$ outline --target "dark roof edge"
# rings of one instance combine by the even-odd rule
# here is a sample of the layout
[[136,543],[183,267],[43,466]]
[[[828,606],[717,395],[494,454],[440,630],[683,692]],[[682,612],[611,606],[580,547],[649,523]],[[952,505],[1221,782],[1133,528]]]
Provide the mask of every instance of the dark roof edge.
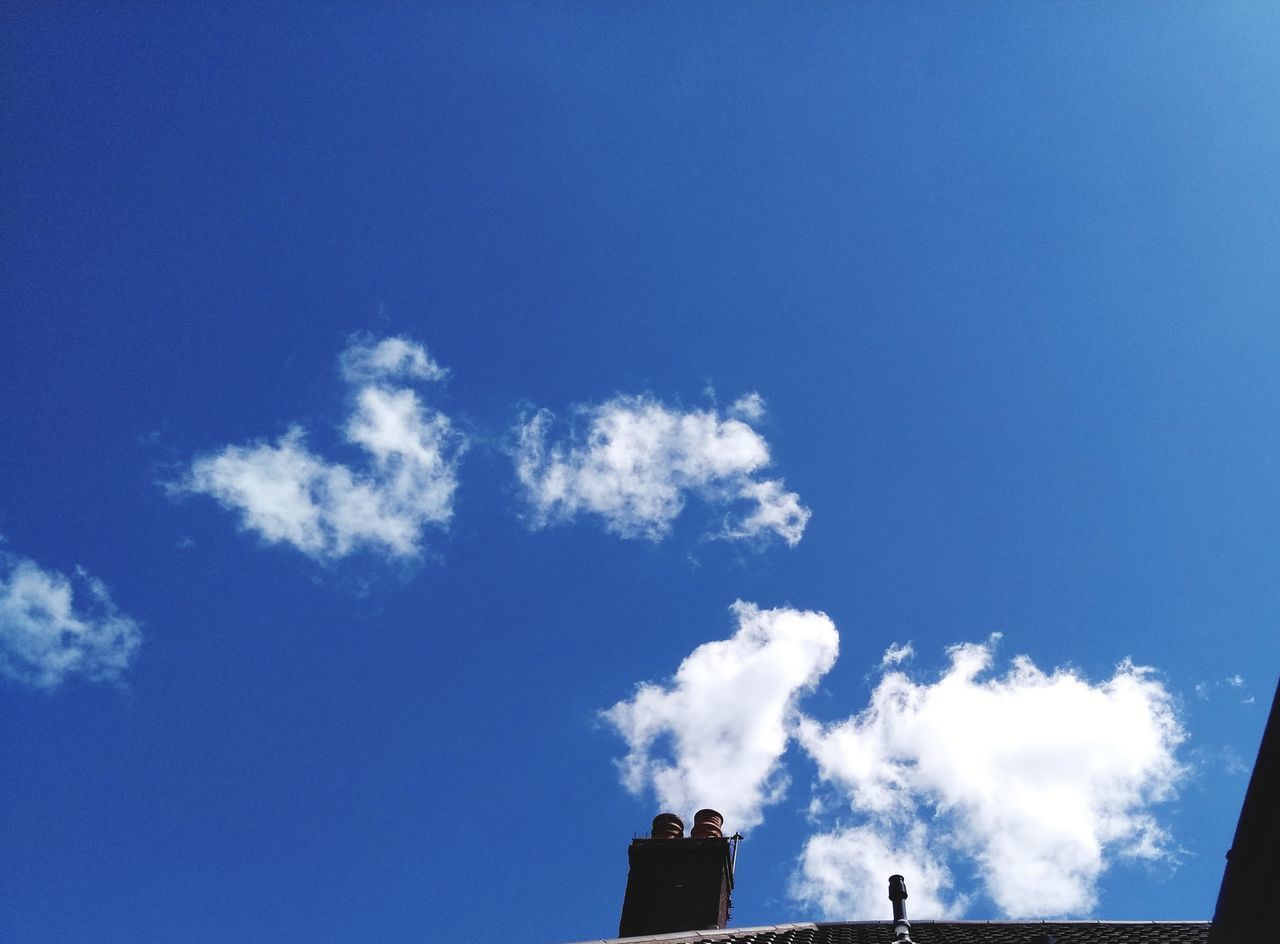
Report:
[[641,942],[664,942],[664,944],[681,944],[681,942],[696,942],[718,940],[731,940],[732,936],[770,932],[780,932],[795,929],[811,929],[820,926],[811,922],[794,923],[764,926],[686,931],[640,937],[591,939],[576,944],[641,944]]
[[[735,938],[771,932],[776,933],[794,930],[855,926],[891,926],[892,922],[877,919],[873,921],[805,922],[762,926],[688,931],[623,938],[593,938],[576,944],[700,944],[704,942],[732,942]],[[1058,920],[1050,919],[998,920],[969,919],[965,920],[928,920],[912,920],[912,925],[984,926],[988,925],[1037,927],[1051,925],[1143,927],[1152,926],[1209,926],[1209,920],[1116,920],[1094,919]]]
[[[1107,926],[1196,925],[1210,925],[1209,919],[1161,919],[1157,920],[1139,919],[1048,919],[912,919],[910,922],[913,927],[918,925],[977,926],[983,925],[1014,926],[1066,925],[1075,926],[1092,926],[1103,925]],[[870,921],[820,922],[811,926],[826,927],[881,925],[892,926],[892,921]]]
[[1275,850],[1280,840],[1280,808],[1275,800],[1280,793],[1280,683],[1278,686],[1263,732],[1256,760],[1245,795],[1224,872],[1215,909],[1211,940],[1215,942],[1250,938],[1274,921],[1275,890],[1280,884],[1280,872],[1275,863]]

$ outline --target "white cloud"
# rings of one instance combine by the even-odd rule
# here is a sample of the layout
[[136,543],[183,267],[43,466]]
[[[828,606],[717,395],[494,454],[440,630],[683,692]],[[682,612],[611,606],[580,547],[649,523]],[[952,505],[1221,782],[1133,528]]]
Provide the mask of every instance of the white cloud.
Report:
[[729,415],[739,417],[747,421],[756,422],[762,419],[765,414],[765,403],[759,392],[751,392],[736,400],[729,408]]
[[397,376],[436,379],[443,373],[420,346],[398,337],[378,342],[357,338],[340,358],[343,376],[351,381],[362,379],[368,382],[355,391],[352,411],[345,429],[346,439],[365,453],[368,459],[361,470],[323,459],[308,448],[305,431],[296,425],[273,443],[260,441],[249,446],[227,446],[215,453],[197,458],[175,490],[209,494],[225,507],[240,512],[242,524],[272,543],[288,543],[318,560],[338,559],[364,547],[396,557],[413,557],[421,551],[423,530],[429,525],[444,527],[451,521],[459,458],[466,447],[465,437],[454,430],[448,418],[424,405],[415,391],[381,384],[376,379]]
[[739,498],[755,502],[755,506],[748,515],[736,524],[727,524],[723,533],[726,538],[752,538],[772,530],[793,547],[800,542],[811,512],[800,504],[797,493],[785,491],[782,482],[778,480],[744,482],[738,494]]
[[806,842],[790,891],[794,897],[816,905],[825,915],[886,920],[890,912],[886,892],[889,875],[900,874],[906,878],[909,898],[908,915],[940,920],[959,917],[963,912],[967,899],[944,893],[952,890],[953,880],[947,865],[930,845],[927,829],[918,823],[902,831],[901,843],[890,848],[881,830],[865,825],[813,836]]
[[[973,860],[992,899],[1009,916],[1081,914],[1095,906],[1097,879],[1116,855],[1147,859],[1163,856],[1168,838],[1150,811],[1152,804],[1168,796],[1184,771],[1174,754],[1184,736],[1167,690],[1145,669],[1123,662],[1109,681],[1092,684],[1070,669],[1044,673],[1022,656],[1002,678],[983,678],[991,664],[994,639],[986,645],[963,644],[950,649],[951,665],[937,682],[920,685],[898,671],[885,674],[863,713],[828,727],[806,719],[798,736],[819,766],[820,775],[838,787],[887,846],[902,845],[928,851],[940,864],[957,855]],[[842,907],[871,900],[850,872],[845,886],[831,887],[833,873],[824,863],[850,842],[845,831],[828,834],[803,861],[796,885],[821,904],[840,902]]]
[[141,643],[140,624],[121,613],[113,603],[104,584],[78,567],[73,579],[58,571],[41,569],[34,561],[0,552],[0,673],[21,683],[44,689],[57,688],[69,675],[78,674],[95,681],[119,681]]
[[664,807],[686,815],[705,805],[721,811],[729,829],[748,829],[761,821],[764,807],[781,799],[788,782],[780,763],[796,720],[795,703],[799,694],[813,687],[835,662],[839,634],[826,614],[782,608],[767,610],[739,601],[732,608],[739,626],[732,638],[700,645],[683,662],[668,684],[642,684],[630,700],[620,702],[602,714],[626,740],[630,751],[620,764],[624,785],[637,794],[650,787]]
[[880,664],[882,668],[887,668],[909,660],[914,656],[914,650],[912,644],[909,642],[900,646],[895,643],[891,644],[884,653]]
[[547,443],[553,415],[542,410],[521,425],[516,453],[517,472],[532,510],[531,522],[539,528],[554,520],[568,520],[585,511],[603,517],[608,529],[624,537],[663,538],[683,508],[688,493],[714,503],[748,502],[752,506],[743,517],[725,524],[721,537],[752,538],[773,531],[791,545],[798,544],[810,515],[795,493],[786,491],[781,480],[756,478],[756,474],[771,463],[767,442],[738,415],[757,420],[763,411],[763,401],[754,393],[735,403],[728,418],[721,418],[715,410],[679,412],[647,396],[624,396],[576,409],[588,428],[562,443]]
[[404,337],[391,337],[377,341],[368,335],[352,336],[340,359],[340,372],[344,380],[353,384],[361,384],[399,379],[435,381],[444,379],[448,372],[432,359],[425,347]]
[[1169,837],[1153,813],[1186,773],[1175,754],[1185,736],[1168,692],[1151,670],[1123,662],[1109,679],[1094,684],[1068,668],[1045,672],[1021,655],[1002,676],[991,673],[995,642],[952,646],[949,667],[935,680],[915,681],[895,668],[913,656],[910,644],[889,646],[881,660],[882,676],[865,711],[830,726],[799,714],[798,701],[833,665],[839,645],[836,629],[824,615],[735,604],[738,630],[731,639],[697,647],[667,684],[642,684],[632,698],[603,713],[626,740],[630,751],[619,764],[624,784],[636,794],[651,789],[664,805],[682,814],[707,804],[725,811],[731,827],[746,829],[762,822],[764,809],[780,800],[790,780],[782,762],[790,739],[795,737],[815,761],[822,787],[807,804],[817,830],[806,842],[792,881],[792,893],[835,919],[884,918],[885,880],[894,872],[907,876],[917,918],[948,918],[963,914],[975,892],[952,879],[957,869],[976,878],[998,908],[1011,917],[1080,915],[1095,907],[1099,877],[1119,857],[1147,861],[1168,857]]

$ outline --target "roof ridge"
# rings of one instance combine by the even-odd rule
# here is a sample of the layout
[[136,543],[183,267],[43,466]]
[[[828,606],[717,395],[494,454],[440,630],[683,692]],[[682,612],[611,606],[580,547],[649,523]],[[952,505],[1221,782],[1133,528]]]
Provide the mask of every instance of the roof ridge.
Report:
[[[1031,925],[1164,925],[1211,924],[1210,919],[1204,918],[1170,919],[1058,919],[1048,918],[1044,919],[1025,918],[1021,919],[911,919],[910,923],[913,927],[919,925],[991,925],[1008,926]],[[814,924],[796,926],[828,927],[890,925],[894,922],[888,920],[818,922]],[[728,931],[738,929],[724,929]]]
[[717,941],[731,941],[735,936],[804,929],[815,929],[823,925],[812,922],[797,922],[770,925],[684,931],[622,938],[593,938],[575,944],[642,944],[642,942],[663,942],[663,944],[681,944],[681,942],[706,942],[710,944]]
[[[745,937],[796,930],[853,927],[891,926],[893,922],[882,920],[864,920],[862,921],[800,922],[758,926],[695,930],[619,938],[593,938],[576,944],[719,944],[729,944]],[[1165,926],[1209,926],[1209,919],[1121,919],[1020,919],[1007,920],[993,919],[924,919],[912,922],[912,926],[995,926],[1010,927],[1079,926],[1124,926],[1128,927]]]

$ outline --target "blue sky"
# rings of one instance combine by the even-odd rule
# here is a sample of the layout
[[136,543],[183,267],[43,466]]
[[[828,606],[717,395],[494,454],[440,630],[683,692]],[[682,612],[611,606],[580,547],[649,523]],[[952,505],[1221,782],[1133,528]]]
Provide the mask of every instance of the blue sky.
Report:
[[1266,5],[1000,6],[552,5],[170,8],[7,4],[3,17],[0,410],[0,936],[17,941],[410,941],[474,929],[551,944],[615,932],[630,839],[662,808],[720,807],[743,833],[734,923],[884,916],[887,872],[907,874],[915,917],[1046,915],[1208,918],[1280,663],[1280,373],[1277,17]]

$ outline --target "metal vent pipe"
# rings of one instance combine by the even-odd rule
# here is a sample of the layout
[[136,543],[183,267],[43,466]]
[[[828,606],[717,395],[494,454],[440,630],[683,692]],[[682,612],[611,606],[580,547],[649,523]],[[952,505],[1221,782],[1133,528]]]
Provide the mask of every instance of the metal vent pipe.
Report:
[[889,879],[889,898],[892,903],[895,940],[901,944],[912,944],[910,937],[910,924],[906,917],[905,901],[908,896],[904,877],[900,875],[892,875]]

